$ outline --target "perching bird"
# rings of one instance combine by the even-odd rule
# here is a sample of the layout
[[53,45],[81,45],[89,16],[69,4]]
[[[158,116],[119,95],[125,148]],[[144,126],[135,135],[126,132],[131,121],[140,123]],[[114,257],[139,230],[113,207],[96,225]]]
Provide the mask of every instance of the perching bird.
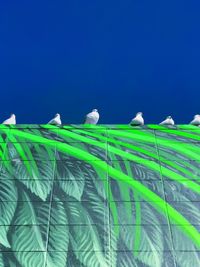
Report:
[[144,125],[144,120],[142,116],[143,116],[143,113],[142,112],[138,112],[135,117],[134,117],[130,123],[130,125],[135,126],[140,126]]
[[88,113],[85,118],[84,124],[92,124],[96,125],[98,123],[99,117],[100,117],[97,109],[93,109],[92,112]]
[[4,120],[2,124],[9,125],[15,125],[16,123],[16,118],[15,114],[11,114],[11,116],[7,119],[5,121]]
[[192,125],[199,126],[200,124],[200,114],[199,116],[198,114],[194,116],[194,119],[189,123]]
[[57,125],[61,125],[62,124],[60,116],[61,115],[57,113],[53,119],[48,122],[48,124]]
[[174,125],[175,124],[174,121],[171,116],[168,116],[165,120],[160,123],[160,125]]

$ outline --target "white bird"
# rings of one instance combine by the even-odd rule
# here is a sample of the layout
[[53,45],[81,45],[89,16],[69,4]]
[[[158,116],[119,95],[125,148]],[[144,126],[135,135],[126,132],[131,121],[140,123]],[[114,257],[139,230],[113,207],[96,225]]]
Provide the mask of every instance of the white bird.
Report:
[[200,115],[196,114],[198,115],[195,115],[193,119],[190,123],[192,125],[199,126],[200,124]]
[[131,120],[130,125],[135,126],[140,126],[144,125],[144,120],[142,116],[143,116],[143,113],[142,112],[138,112],[135,117]]
[[5,121],[4,120],[2,124],[9,125],[15,125],[16,123],[16,118],[15,114],[11,114],[11,116],[7,119]]
[[48,124],[57,125],[61,125],[62,124],[60,116],[61,115],[57,113],[53,119],[48,122]]
[[174,125],[175,124],[174,121],[171,116],[167,116],[167,118],[165,120],[158,124],[163,125]]
[[85,118],[84,124],[92,124],[96,125],[98,122],[100,116],[97,109],[93,109],[92,112],[88,113]]

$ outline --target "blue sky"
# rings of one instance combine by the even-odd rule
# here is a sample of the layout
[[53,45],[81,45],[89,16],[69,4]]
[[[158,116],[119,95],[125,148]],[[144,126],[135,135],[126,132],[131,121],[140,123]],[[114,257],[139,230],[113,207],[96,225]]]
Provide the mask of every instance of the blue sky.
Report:
[[0,117],[1,122],[12,112],[16,113],[18,123],[45,123],[57,112],[61,113],[63,123],[81,123],[84,115],[94,108],[98,108],[101,116],[100,123],[128,123],[137,111],[143,111],[146,123],[158,123],[168,115],[172,115],[177,123],[186,123],[191,120],[194,114],[200,113],[200,37],[199,33],[200,23],[199,9],[200,5],[199,1],[151,1],[147,0],[101,1],[90,0],[56,1],[21,1],[0,1],[0,90],[1,94]]

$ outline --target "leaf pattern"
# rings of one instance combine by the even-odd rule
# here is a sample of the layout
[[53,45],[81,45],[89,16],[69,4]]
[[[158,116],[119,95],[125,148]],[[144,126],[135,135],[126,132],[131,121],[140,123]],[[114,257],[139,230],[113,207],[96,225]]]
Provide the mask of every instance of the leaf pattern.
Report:
[[[144,267],[183,267],[200,266],[200,191],[199,186],[200,176],[198,159],[200,162],[200,129],[190,127],[178,126],[174,128],[152,125],[133,128],[129,126],[82,126],[72,125],[59,127],[48,125],[28,126],[0,126],[0,267]],[[143,190],[136,190],[142,186]]]
[[2,179],[0,185],[0,225],[2,225],[0,233],[0,243],[4,246],[8,248],[10,248],[10,244],[7,238],[7,234],[9,229],[9,225],[10,225],[16,209],[17,203],[17,192],[14,181],[9,179],[6,179],[6,173],[3,173],[1,176]]
[[103,241],[105,232],[101,231],[102,236],[100,237],[98,233],[98,226],[94,224],[94,223],[84,207],[74,202],[70,202],[69,207],[71,212],[70,223],[71,224],[70,239],[72,246],[76,256],[80,262],[87,266],[105,266],[105,267],[109,266],[105,257],[104,256],[104,247],[105,245]]
[[60,199],[56,199],[56,202],[53,203],[51,210],[51,224],[49,232],[49,234],[47,260],[46,266],[48,267],[55,266],[62,267],[63,265],[64,267],[67,260],[68,247],[69,243],[69,228],[65,210],[63,203],[58,200]]
[[[28,206],[24,204],[21,208],[16,215],[16,219],[13,226],[11,238],[12,238],[12,247],[16,257],[22,266],[43,266],[45,259],[45,253],[37,253],[35,257],[34,253],[30,254],[29,252],[40,251],[46,251],[47,234],[47,230],[46,217],[48,214],[48,206],[44,202],[44,207],[40,206],[41,212],[42,210],[42,215],[37,217],[32,204],[27,194],[24,192],[22,199],[24,203],[28,203]],[[24,221],[27,223],[24,225]]]

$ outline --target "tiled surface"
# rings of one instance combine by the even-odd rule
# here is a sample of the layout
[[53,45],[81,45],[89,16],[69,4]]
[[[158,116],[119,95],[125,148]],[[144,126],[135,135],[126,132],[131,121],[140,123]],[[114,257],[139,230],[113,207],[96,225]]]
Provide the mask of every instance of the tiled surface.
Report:
[[60,127],[45,125],[18,125],[14,127],[0,126],[0,266],[7,267],[103,267],[200,267],[200,128],[184,125],[169,127],[151,125],[133,128],[127,125],[90,126],[74,125],[67,125]]

